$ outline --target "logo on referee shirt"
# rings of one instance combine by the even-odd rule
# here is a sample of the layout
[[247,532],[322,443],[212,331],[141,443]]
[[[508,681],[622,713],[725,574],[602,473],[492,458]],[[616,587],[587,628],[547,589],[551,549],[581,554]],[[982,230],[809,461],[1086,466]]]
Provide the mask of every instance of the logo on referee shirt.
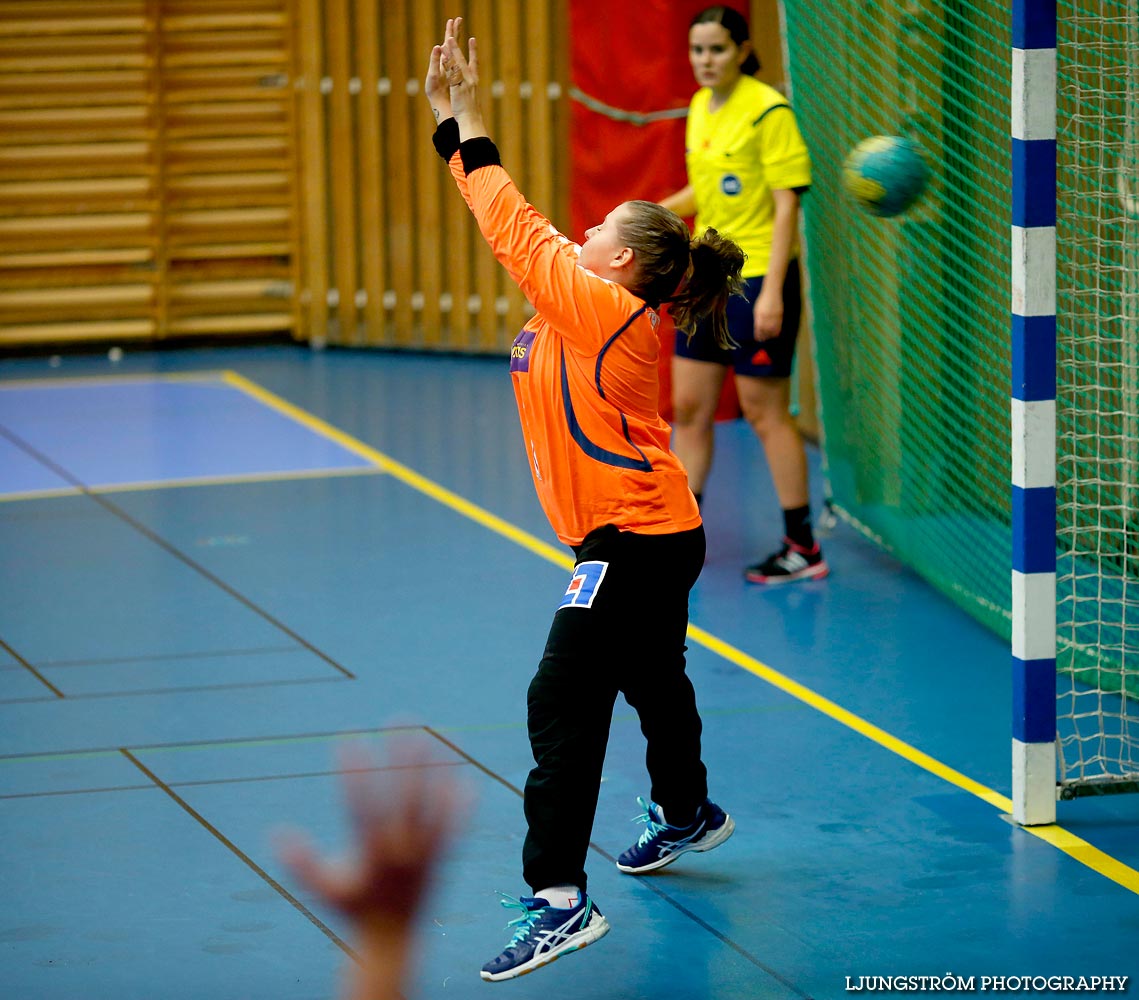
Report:
[[728,196],[738,196],[742,191],[742,182],[738,176],[733,174],[727,174],[722,177],[720,184],[722,192]]
[[605,575],[609,563],[595,560],[579,563],[574,568],[573,575],[558,610],[571,607],[586,608],[591,607]]

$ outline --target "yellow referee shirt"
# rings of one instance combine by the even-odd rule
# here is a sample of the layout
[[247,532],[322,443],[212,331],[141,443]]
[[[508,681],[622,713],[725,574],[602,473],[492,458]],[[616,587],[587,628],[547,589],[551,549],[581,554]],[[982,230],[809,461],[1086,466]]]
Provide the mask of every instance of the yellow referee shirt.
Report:
[[811,180],[810,157],[789,104],[777,90],[749,76],[742,76],[726,103],[713,112],[708,109],[712,93],[708,87],[698,91],[691,101],[686,129],[686,164],[697,207],[695,223],[697,233],[711,227],[736,241],[748,256],[742,274],[748,278],[764,275],[769,264],[774,216],[773,190],[809,187]]

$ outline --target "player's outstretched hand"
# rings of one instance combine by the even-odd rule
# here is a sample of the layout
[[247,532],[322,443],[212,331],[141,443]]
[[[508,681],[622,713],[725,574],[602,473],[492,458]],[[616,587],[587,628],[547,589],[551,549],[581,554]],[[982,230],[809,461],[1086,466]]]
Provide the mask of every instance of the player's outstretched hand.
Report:
[[[444,50],[443,42],[432,47],[429,59],[429,63],[424,85],[424,92],[435,116],[436,124],[452,116],[452,110],[450,98],[450,88],[444,74],[443,59]],[[462,18],[454,18],[447,21],[444,33],[444,43],[448,37],[453,37],[461,27]]]
[[454,115],[462,126],[464,117],[470,122],[482,125],[478,88],[478,64],[476,39],[472,36],[468,42],[468,53],[465,57],[457,39],[462,26],[462,18],[448,20],[441,60],[443,74],[448,85],[451,105]]
[[361,928],[384,926],[403,929],[412,921],[460,811],[461,795],[447,768],[431,761],[423,746],[405,741],[393,745],[388,769],[377,776],[372,758],[359,748],[343,753],[342,771],[356,854],[352,861],[339,863],[319,858],[305,838],[292,834],[282,843],[281,856],[298,880],[328,905],[348,916]]

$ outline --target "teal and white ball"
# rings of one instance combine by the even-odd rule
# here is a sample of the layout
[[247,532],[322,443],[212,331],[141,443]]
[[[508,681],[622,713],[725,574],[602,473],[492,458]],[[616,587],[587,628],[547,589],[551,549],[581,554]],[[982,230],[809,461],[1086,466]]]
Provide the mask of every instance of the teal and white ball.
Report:
[[930,171],[920,148],[916,142],[901,136],[874,136],[864,140],[852,149],[844,162],[843,183],[846,190],[862,208],[879,217],[891,217],[905,211],[918,199],[928,182]]

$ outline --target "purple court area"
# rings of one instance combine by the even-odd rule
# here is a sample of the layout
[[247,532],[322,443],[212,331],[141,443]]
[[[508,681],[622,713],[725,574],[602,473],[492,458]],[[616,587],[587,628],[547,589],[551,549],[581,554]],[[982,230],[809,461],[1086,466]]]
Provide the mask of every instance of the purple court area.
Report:
[[204,375],[199,379],[109,379],[7,384],[0,393],[0,497],[52,491],[71,491],[79,486],[96,489],[177,481],[280,476],[369,468],[371,463],[310,427],[278,411],[219,376]]

